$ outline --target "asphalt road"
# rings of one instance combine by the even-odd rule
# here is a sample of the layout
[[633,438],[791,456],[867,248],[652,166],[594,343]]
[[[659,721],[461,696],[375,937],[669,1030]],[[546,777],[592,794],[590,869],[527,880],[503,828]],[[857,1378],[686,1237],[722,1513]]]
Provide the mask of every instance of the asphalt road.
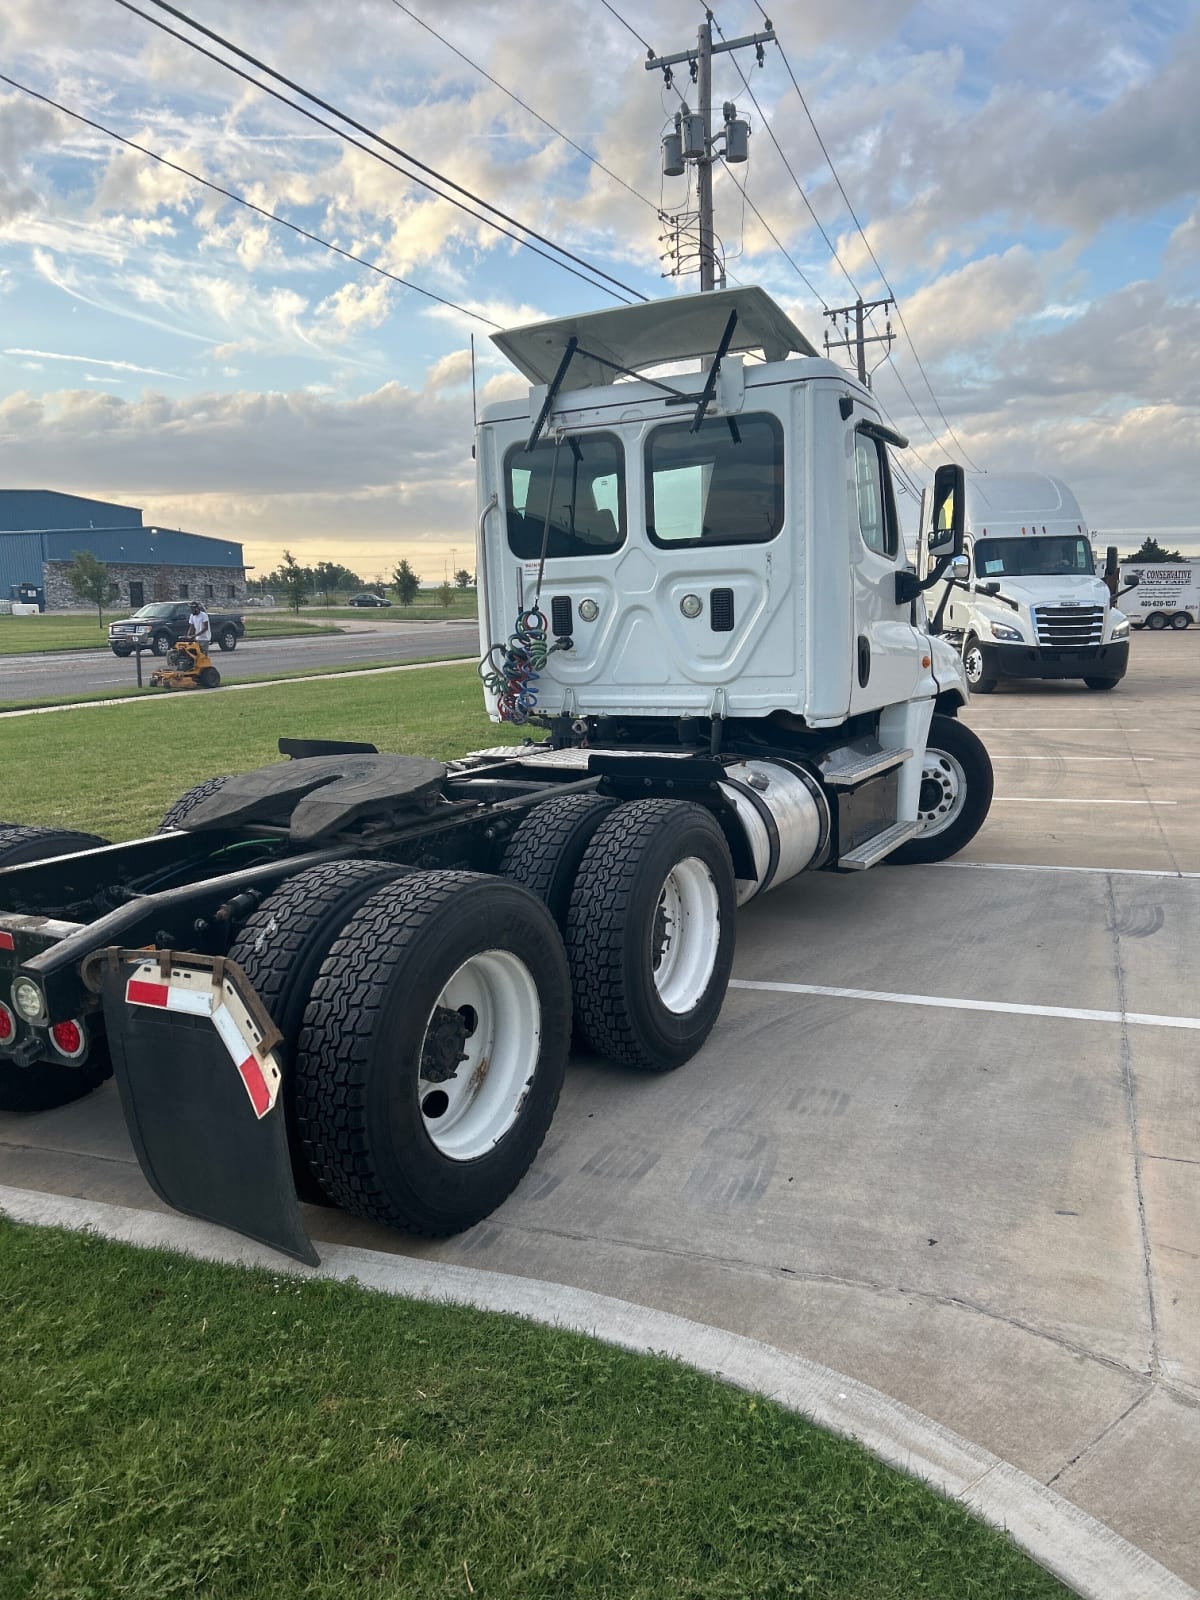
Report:
[[[477,624],[465,621],[448,623],[380,624],[376,631],[363,628],[341,635],[268,639],[244,638],[234,652],[224,654],[214,649],[213,658],[226,682],[299,671],[327,672],[366,662],[401,662],[438,657],[470,656],[477,652]],[[136,689],[136,664],[133,658],[121,659],[106,649],[0,657],[0,702],[32,701],[96,690]],[[142,662],[144,681],[157,663],[156,658],[144,654]]]

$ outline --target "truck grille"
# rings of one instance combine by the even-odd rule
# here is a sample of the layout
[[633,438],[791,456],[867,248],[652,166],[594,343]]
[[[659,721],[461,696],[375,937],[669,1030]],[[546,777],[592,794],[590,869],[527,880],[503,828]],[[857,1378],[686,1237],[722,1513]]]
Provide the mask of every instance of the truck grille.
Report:
[[1081,606],[1075,607],[1043,606],[1034,608],[1034,618],[1038,644],[1043,646],[1076,647],[1100,644],[1102,639],[1105,610],[1101,607]]

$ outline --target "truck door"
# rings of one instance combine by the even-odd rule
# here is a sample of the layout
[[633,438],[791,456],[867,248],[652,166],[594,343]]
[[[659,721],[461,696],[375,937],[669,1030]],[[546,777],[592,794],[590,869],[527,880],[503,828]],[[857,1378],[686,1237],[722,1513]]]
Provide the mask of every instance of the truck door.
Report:
[[854,666],[850,710],[854,713],[911,699],[923,674],[916,631],[911,624],[909,606],[896,603],[895,573],[906,565],[885,442],[872,424],[860,425],[854,436],[854,461],[857,509],[857,539],[851,527],[851,545]]

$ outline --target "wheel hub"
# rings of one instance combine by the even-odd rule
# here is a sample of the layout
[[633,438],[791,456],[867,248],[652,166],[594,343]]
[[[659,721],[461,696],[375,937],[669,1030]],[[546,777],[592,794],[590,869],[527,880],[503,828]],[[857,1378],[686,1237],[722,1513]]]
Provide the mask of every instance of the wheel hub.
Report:
[[955,819],[965,802],[967,790],[966,776],[957,760],[946,752],[937,750],[927,751],[918,802],[919,820],[923,823],[925,833],[939,833]]
[[420,1079],[437,1084],[454,1078],[460,1064],[467,1059],[467,1052],[463,1047],[472,1030],[464,1013],[468,1008],[456,1011],[440,1005],[435,1008],[427,1028],[420,1069]]

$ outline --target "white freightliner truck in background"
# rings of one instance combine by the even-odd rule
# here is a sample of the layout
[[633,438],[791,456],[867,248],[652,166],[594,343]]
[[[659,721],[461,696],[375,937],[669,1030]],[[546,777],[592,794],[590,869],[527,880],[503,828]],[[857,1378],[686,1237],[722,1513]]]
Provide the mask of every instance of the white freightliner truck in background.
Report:
[[[932,618],[960,649],[972,692],[988,693],[1001,681],[1082,679],[1090,690],[1112,690],[1125,674],[1128,662],[1129,619],[1113,602],[1110,589],[1096,569],[1088,530],[1075,496],[1061,479],[1037,473],[1003,474],[966,473],[965,549],[927,596]],[[936,511],[932,489],[922,495],[917,570],[927,574],[940,560],[952,540],[944,509]],[[1115,553],[1108,557],[1115,573]]]
[[[955,715],[969,697],[959,653],[924,629],[921,584],[904,557],[888,454],[900,446],[868,390],[821,357],[763,291],[739,288],[514,329],[496,341],[534,385],[527,399],[489,406],[476,431],[482,678],[493,719],[525,728],[527,741],[448,761],[384,754],[355,741],[280,740],[285,762],[204,783],[178,800],[154,836],[119,844],[53,829],[0,825],[0,1111],[44,1109],[79,1098],[114,1073],[141,1168],[164,1201],[313,1261],[296,1197],[327,1200],[382,1223],[438,1235],[470,1227],[504,1200],[534,1160],[555,1109],[574,1029],[597,1053],[654,1073],[681,1066],[705,1041],[721,1009],[733,958],[736,907],[807,870],[858,871],[885,861],[934,862],[961,849],[985,820],[993,786],[987,751]],[[963,473],[939,468],[931,518],[948,533],[931,581],[962,547]]]

